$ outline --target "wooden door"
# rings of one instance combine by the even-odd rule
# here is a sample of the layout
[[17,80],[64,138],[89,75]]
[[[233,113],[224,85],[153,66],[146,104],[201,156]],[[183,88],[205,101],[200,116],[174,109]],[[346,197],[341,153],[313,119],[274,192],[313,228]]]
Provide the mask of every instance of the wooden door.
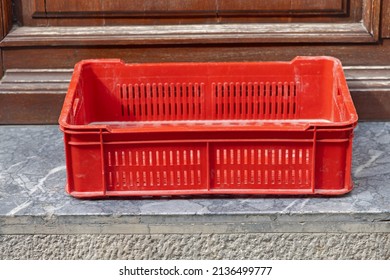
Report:
[[242,61],[289,60],[299,55],[329,55],[337,57],[343,62],[353,96],[361,119],[388,119],[390,115],[390,7],[389,0],[239,0],[91,0],[87,1],[69,0],[1,0],[1,50],[2,78],[0,86],[0,123],[56,123],[73,66],[80,60],[90,58],[120,58],[128,62],[209,61]]

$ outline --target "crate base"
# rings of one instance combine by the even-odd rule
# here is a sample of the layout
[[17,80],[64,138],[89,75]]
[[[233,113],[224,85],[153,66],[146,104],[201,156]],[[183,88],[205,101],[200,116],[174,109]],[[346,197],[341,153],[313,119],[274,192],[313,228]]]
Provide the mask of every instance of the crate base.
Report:
[[[272,189],[230,189],[226,190],[222,189],[214,190],[195,190],[157,191],[110,191],[82,192],[72,191],[68,193],[74,197],[79,198],[96,198],[119,197],[142,197],[181,196],[211,195],[220,195],[243,196],[251,195],[260,196],[278,195],[293,196],[303,196],[308,195],[313,196],[335,196],[347,194],[353,189],[352,185],[343,189],[331,190],[330,189],[324,190],[318,190],[306,189],[292,190],[284,189],[280,190]],[[68,184],[66,188],[68,191]]]

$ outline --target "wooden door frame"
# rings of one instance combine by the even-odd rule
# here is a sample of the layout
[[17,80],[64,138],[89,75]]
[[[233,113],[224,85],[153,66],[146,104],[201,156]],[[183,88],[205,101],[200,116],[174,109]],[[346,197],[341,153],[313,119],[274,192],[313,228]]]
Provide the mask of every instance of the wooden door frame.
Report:
[[[22,26],[4,38],[0,45],[2,47],[27,47],[32,45],[37,46],[60,46],[113,45],[147,45],[176,44],[232,44],[255,43],[261,44],[282,43],[374,43],[378,42],[380,29],[381,0],[362,0],[363,5],[362,18],[353,22],[318,23],[314,24],[305,22],[288,24],[282,23],[228,23],[220,24],[148,25],[102,26],[49,26]],[[51,16],[45,12],[41,2],[32,7],[32,17],[43,20]],[[107,34],[111,34],[110,40],[106,40]],[[6,2],[10,0],[1,0]]]
[[[340,29],[341,25],[337,23],[333,26],[338,33],[320,34],[321,27],[308,33],[308,24],[295,25],[295,30],[301,32],[285,38],[274,33],[283,32],[272,25],[274,30],[263,24],[247,24],[251,29],[242,30],[242,26],[232,24],[208,26],[214,28],[209,32],[193,30],[187,26],[177,26],[173,30],[166,26],[159,29],[154,26],[139,26],[137,30],[125,26],[116,31],[115,36],[105,37],[110,27],[20,27],[9,32],[12,27],[12,15],[11,0],[0,0],[1,48],[0,62],[2,67],[0,86],[0,124],[29,124],[56,123],[74,63],[85,58],[119,57],[131,62],[206,61],[245,61],[268,60],[288,60],[297,55],[330,55],[338,57],[343,61],[350,89],[361,120],[390,120],[390,38],[390,32],[388,27],[390,15],[390,6],[387,0],[381,12],[381,0],[363,0],[366,5],[366,12],[358,31],[345,30],[346,26]],[[322,31],[333,24],[325,24]],[[51,59],[45,60],[45,56]]]

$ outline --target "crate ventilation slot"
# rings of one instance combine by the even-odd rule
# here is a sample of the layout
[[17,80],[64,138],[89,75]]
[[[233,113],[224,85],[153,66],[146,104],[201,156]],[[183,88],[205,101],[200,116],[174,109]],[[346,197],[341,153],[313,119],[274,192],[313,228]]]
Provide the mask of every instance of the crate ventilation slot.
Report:
[[194,120],[204,119],[204,93],[205,91],[203,83],[145,83],[137,84],[129,84],[117,85],[118,92],[121,106],[121,115],[125,120],[140,121]]
[[291,119],[298,118],[298,93],[299,83],[289,82],[269,82],[239,83],[226,82],[222,83],[212,83],[212,90],[214,98],[214,119]]
[[287,148],[246,148],[228,147],[226,148],[217,148],[214,153],[215,161],[215,174],[214,183],[216,188],[235,188],[242,186],[247,188],[253,186],[257,187],[262,186],[271,188],[276,185],[282,186],[294,186],[309,187],[311,182],[312,157],[311,148],[299,148],[295,149]]
[[[149,83],[117,85],[120,102],[121,115],[124,120],[139,121],[211,120],[266,119],[293,119],[298,118],[298,93],[299,83],[289,82],[247,82],[240,83],[224,82],[224,83],[211,83],[211,94],[205,94],[205,83]],[[207,110],[210,106],[213,110]]]
[[167,149],[147,149],[125,150],[119,150],[113,149],[106,153],[107,167],[107,181],[109,190],[132,190],[141,188],[150,189],[160,188],[191,187],[202,187],[202,176],[204,176],[201,165],[204,160],[201,150],[196,148],[192,149],[176,149],[172,147]]

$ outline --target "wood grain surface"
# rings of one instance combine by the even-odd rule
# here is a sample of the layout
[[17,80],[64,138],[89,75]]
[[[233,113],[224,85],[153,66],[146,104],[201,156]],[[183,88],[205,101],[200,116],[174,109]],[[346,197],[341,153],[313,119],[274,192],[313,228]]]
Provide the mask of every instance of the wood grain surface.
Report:
[[128,0],[108,1],[92,0],[88,1],[64,0],[0,0],[0,51],[0,77],[0,123],[56,123],[73,66],[82,59],[99,58],[119,58],[132,63],[199,61],[287,61],[299,55],[319,56],[326,55],[339,58],[345,67],[351,92],[361,120],[377,120],[390,119],[390,88],[389,84],[390,46],[390,0],[278,0],[270,1],[248,0],[237,1],[231,0]]

